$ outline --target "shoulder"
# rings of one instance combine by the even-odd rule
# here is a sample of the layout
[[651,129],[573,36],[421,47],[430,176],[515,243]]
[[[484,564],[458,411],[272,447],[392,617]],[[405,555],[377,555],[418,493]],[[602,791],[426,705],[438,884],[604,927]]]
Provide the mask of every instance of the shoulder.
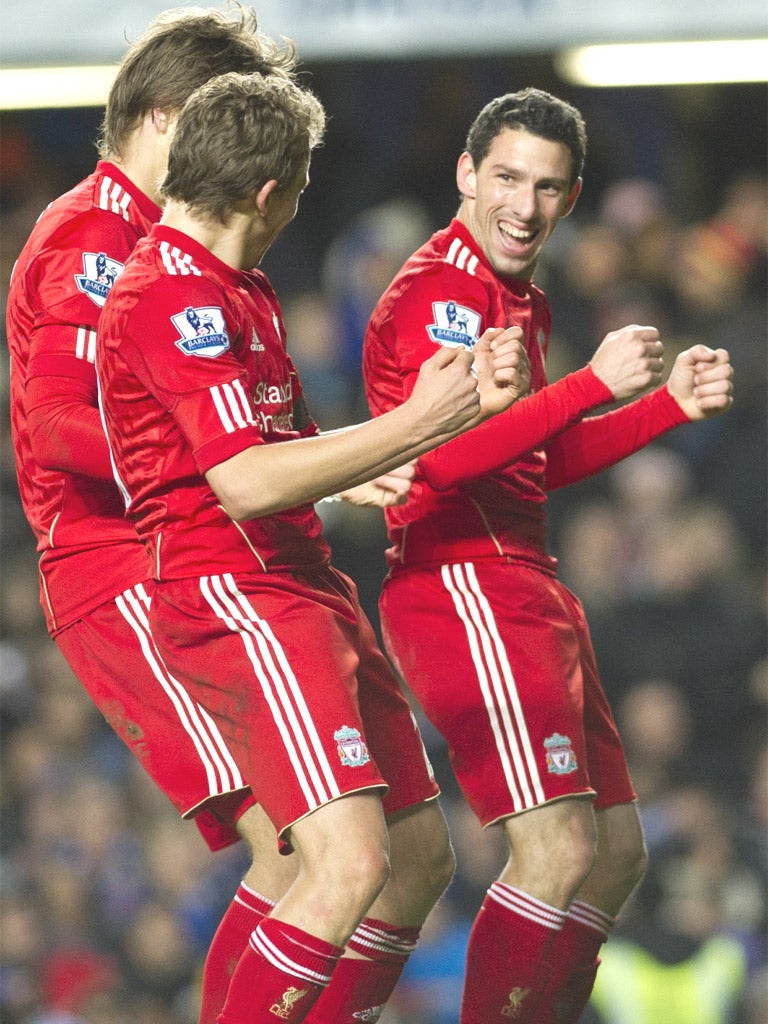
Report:
[[125,332],[141,340],[142,347],[150,337],[154,342],[171,341],[185,354],[215,355],[226,346],[227,329],[225,325],[229,315],[229,295],[222,282],[198,263],[173,240],[152,235],[142,240],[127,261],[125,270],[116,283],[102,316],[104,336]]
[[102,252],[122,265],[144,232],[140,227],[94,205],[90,200],[91,186],[88,179],[75,189],[53,201],[41,214],[20,256],[20,265],[30,265],[38,261],[58,262],[74,255],[80,263],[82,254],[90,252],[95,256]]
[[433,342],[448,344],[475,338],[482,332],[483,322],[492,304],[493,290],[483,265],[465,241],[454,232],[449,230],[437,234],[408,261],[376,308],[372,322],[374,329],[388,321],[395,321],[398,334],[405,324],[425,330]]

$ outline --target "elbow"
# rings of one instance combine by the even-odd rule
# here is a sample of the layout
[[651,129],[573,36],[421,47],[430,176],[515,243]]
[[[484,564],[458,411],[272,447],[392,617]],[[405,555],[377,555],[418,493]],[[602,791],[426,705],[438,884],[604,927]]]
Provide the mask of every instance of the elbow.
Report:
[[273,465],[262,456],[263,449],[259,446],[247,451],[255,454],[257,459],[251,455],[246,459],[237,456],[213,467],[205,473],[206,481],[218,500],[220,506],[230,519],[237,523],[273,515],[311,499],[303,495],[280,462]]
[[257,494],[248,488],[236,488],[218,489],[216,493],[220,506],[230,519],[238,523],[275,514],[287,507],[286,503],[280,500],[280,496],[268,493],[262,488]]
[[225,501],[221,499],[220,506],[229,518],[236,523],[241,523],[256,517],[250,508],[241,503],[237,503],[230,500]]
[[232,471],[229,463],[213,467],[205,473],[206,480],[221,509],[232,520],[239,523],[256,517],[262,513],[259,509],[249,473],[243,472],[239,466],[236,472]]
[[229,495],[218,495],[220,506],[229,518],[238,524],[252,519],[271,514],[271,508],[263,507],[249,496],[228,494]]

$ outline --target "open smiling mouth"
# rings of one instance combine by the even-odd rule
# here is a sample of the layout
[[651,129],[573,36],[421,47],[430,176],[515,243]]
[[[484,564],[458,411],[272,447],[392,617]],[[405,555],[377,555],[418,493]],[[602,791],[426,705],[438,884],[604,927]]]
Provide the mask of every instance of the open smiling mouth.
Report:
[[515,228],[510,225],[499,223],[498,226],[501,233],[505,238],[511,241],[525,246],[529,244],[533,241],[537,234],[536,230]]

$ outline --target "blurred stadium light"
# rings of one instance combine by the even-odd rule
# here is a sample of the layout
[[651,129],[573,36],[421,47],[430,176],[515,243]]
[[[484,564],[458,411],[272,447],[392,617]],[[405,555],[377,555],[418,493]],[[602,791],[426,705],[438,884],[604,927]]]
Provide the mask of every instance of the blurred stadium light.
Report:
[[[452,54],[469,56],[503,52],[547,53],[571,46],[601,43],[753,38],[768,36],[768,12],[764,0],[741,0],[725,4],[718,0],[645,0],[641,3],[620,3],[610,0],[502,0],[252,0],[264,32],[292,38],[304,59],[434,56]],[[4,0],[0,52],[2,67],[74,64],[106,64],[120,59],[127,41],[136,37],[159,11],[175,5],[174,0],[118,0],[106,5],[83,0],[40,0],[32,5],[23,0]],[[223,1],[204,6],[226,6]]]

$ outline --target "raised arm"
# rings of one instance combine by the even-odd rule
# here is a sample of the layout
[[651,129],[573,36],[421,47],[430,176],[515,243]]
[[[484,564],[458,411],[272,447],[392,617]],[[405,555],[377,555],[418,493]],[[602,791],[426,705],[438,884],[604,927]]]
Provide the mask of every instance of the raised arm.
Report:
[[698,421],[726,412],[733,403],[733,370],[728,353],[724,349],[713,350],[703,345],[696,345],[678,355],[664,387],[623,407],[600,416],[586,418],[554,439],[547,448],[546,489],[552,490],[571,484],[607,468],[637,451],[667,431],[685,423]]
[[499,469],[531,450],[545,445],[560,432],[578,421],[586,412],[611,401],[626,398],[660,382],[663,365],[662,357],[663,349],[655,328],[631,325],[606,336],[587,366],[521,400],[468,435],[460,437],[420,460],[420,467],[428,483],[437,490],[449,489],[467,480]]
[[407,402],[385,415],[342,431],[275,444],[253,445],[207,471],[206,478],[229,515],[237,521],[272,514],[307,501],[313,501],[369,481],[402,465],[479,421],[480,402],[476,379],[471,372],[473,357],[467,350],[441,348],[421,368],[416,386]]

